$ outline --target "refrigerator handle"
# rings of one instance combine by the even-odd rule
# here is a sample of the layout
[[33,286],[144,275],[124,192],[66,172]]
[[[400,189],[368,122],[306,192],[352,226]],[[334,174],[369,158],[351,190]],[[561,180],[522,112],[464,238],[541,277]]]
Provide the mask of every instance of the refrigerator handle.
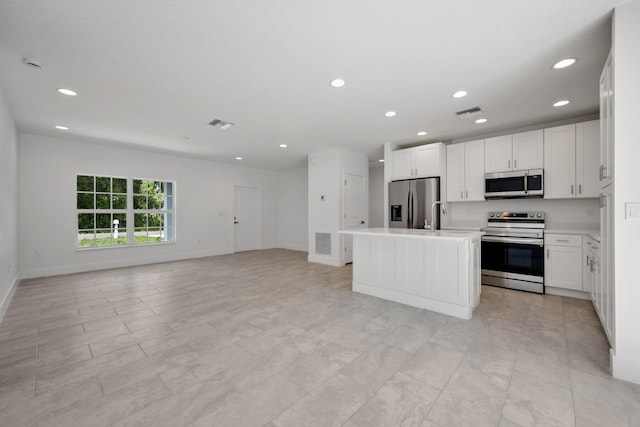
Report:
[[414,218],[415,220],[414,213],[414,196],[413,192],[410,192],[410,198],[411,202],[410,206],[411,218],[410,228],[414,228]]
[[411,207],[411,194],[410,190],[407,194],[407,228],[411,228],[411,218],[412,214]]

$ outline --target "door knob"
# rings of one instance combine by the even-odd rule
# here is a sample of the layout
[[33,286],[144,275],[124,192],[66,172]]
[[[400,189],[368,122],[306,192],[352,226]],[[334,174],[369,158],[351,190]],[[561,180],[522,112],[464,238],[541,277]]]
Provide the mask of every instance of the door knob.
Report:
[[365,221],[364,220],[359,223],[364,224],[365,224]]

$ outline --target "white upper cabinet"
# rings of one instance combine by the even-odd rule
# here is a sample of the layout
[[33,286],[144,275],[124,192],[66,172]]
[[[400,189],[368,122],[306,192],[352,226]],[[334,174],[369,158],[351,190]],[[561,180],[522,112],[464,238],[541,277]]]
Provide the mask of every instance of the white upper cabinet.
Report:
[[428,177],[441,176],[442,170],[445,166],[445,158],[446,154],[444,144],[440,143],[435,143],[406,149],[397,150],[392,152],[392,180],[406,179]]
[[513,170],[517,170],[538,169],[543,167],[544,163],[544,158],[543,153],[544,147],[542,130],[537,130],[513,135],[513,163],[512,161]]
[[577,192],[576,197],[598,197],[600,188],[599,175],[599,170],[600,124],[600,120],[595,120],[576,124],[576,178]]
[[599,121],[594,121],[561,126],[545,129],[544,134],[544,170],[545,198],[549,199],[558,198],[580,198],[597,197],[599,192],[598,158],[599,136]]
[[544,156],[544,198],[574,198],[576,193],[575,184],[575,124],[567,125],[550,128],[544,130],[544,143],[545,147]]
[[447,146],[447,199],[449,202],[458,201],[475,201],[484,200],[484,140],[466,142]]
[[392,152],[392,176],[393,180],[398,179],[413,178],[415,174],[415,170],[413,160],[413,153],[411,149],[405,149],[401,150],[397,150]]
[[543,167],[544,159],[543,153],[544,147],[542,130],[538,130],[516,134],[485,139],[485,172],[489,173],[494,172],[500,172],[517,170],[536,169]]
[[499,137],[489,138],[485,140],[485,173],[507,171],[512,170],[512,135],[507,135]]

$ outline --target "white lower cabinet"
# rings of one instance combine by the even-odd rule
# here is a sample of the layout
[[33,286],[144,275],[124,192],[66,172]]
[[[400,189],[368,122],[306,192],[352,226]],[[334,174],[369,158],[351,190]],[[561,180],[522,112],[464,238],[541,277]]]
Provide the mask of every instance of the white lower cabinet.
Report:
[[583,291],[582,274],[582,236],[578,235],[560,234],[545,233],[545,275],[544,273],[545,286],[567,289],[578,291]]

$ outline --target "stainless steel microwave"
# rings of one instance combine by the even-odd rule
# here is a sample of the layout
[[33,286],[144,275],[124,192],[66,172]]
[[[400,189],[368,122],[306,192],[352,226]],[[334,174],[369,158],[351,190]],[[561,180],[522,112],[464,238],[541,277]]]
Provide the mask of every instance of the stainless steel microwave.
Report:
[[543,169],[527,170],[491,173],[485,174],[485,199],[520,198],[540,198],[544,196]]

